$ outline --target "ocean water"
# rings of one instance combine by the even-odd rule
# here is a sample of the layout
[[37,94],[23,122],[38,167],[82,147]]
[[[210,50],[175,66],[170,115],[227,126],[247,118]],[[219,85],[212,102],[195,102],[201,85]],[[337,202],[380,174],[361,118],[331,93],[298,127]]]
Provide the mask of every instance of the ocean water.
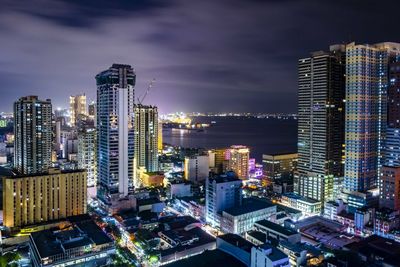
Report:
[[163,142],[174,145],[184,147],[199,147],[208,149],[228,147],[232,145],[245,145],[250,147],[251,157],[255,157],[257,162],[261,162],[262,154],[288,153],[297,151],[297,120],[291,119],[279,119],[267,118],[261,119],[250,117],[195,117],[193,120],[194,123],[211,123],[212,120],[216,122],[202,132],[163,128]]

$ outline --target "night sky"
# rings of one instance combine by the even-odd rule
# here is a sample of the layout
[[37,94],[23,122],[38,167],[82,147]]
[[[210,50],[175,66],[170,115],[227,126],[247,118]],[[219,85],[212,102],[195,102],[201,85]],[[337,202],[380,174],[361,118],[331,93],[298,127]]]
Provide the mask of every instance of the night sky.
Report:
[[38,1],[0,0],[0,111],[12,111],[12,102],[21,96],[35,94],[42,98],[51,98],[55,106],[67,107],[69,95],[85,92],[91,99],[95,99],[96,91],[94,76],[114,63],[130,64],[136,69],[137,79],[136,93],[140,96],[151,79],[156,78],[156,84],[144,103],[157,105],[163,113],[174,111],[297,112],[297,59],[308,55],[311,51],[327,49],[330,44],[354,41],[358,43],[389,41],[400,42],[400,24],[399,19],[400,1],[367,1],[339,0],[333,1],[263,0],[129,0],[121,1],[99,0],[67,0],[63,1],[47,0]]

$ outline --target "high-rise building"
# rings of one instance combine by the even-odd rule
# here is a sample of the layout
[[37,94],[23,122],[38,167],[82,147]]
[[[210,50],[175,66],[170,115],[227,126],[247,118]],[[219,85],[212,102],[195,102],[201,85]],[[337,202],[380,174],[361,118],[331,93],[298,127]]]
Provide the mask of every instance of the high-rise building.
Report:
[[400,57],[394,57],[390,60],[394,62],[392,62],[389,67],[389,75],[388,98],[388,121],[386,135],[385,155],[385,159],[384,164],[388,166],[400,166]]
[[276,154],[268,155],[264,154],[262,157],[263,169],[263,174],[264,178],[271,182],[276,181],[284,181],[293,180],[295,170],[297,166],[298,154],[296,153],[292,153],[288,154]]
[[92,187],[97,185],[97,159],[96,155],[97,151],[97,136],[96,129],[92,128],[85,128],[80,131],[78,135],[78,153],[77,157],[78,159],[78,168],[86,170],[87,174],[87,186]]
[[248,147],[240,145],[233,145],[227,150],[228,166],[228,170],[233,171],[237,174],[240,179],[248,179],[249,177],[249,157],[250,151]]
[[54,169],[49,169],[47,173],[28,175],[16,175],[3,177],[3,222],[5,226],[12,228],[41,223],[54,220],[65,218],[69,216],[78,215],[86,213],[87,205],[87,191],[86,172],[82,170],[65,172]]
[[80,115],[88,116],[86,100],[86,96],[87,95],[83,94],[82,95],[70,96],[70,122],[71,126],[76,126],[77,123]]
[[97,133],[98,151],[97,155],[98,177],[98,197],[105,205],[111,205],[114,199],[126,196],[133,190],[134,137],[134,88],[136,75],[131,65],[113,64],[110,68],[96,75],[97,93]]
[[97,102],[93,101],[88,105],[88,116],[91,121],[93,121],[94,126],[96,126],[96,118],[97,110],[96,103]]
[[322,202],[331,199],[333,195],[333,185],[334,177],[339,177],[343,175],[343,159],[345,100],[345,46],[341,45],[332,45],[329,52],[313,52],[310,57],[306,58],[300,59],[298,63],[299,86],[298,101],[298,161],[294,184],[294,191],[302,196],[317,200]]
[[[157,107],[153,106],[146,106],[139,104],[134,107],[135,119],[134,117],[135,125],[135,160],[137,168],[144,168],[148,172],[154,172],[158,171],[158,112]],[[139,185],[135,183],[135,186],[139,186]]]
[[209,159],[208,155],[192,155],[194,156],[189,156],[185,157],[184,164],[184,174],[185,180],[190,181],[196,183],[203,181],[208,178],[209,174]]
[[224,210],[235,207],[239,207],[242,203],[242,182],[237,176],[234,172],[227,172],[226,174],[222,174],[211,178],[206,179],[206,202],[205,207],[206,221],[213,225],[220,225],[220,215]]
[[158,152],[161,153],[162,153],[163,147],[163,123],[160,121],[159,120],[158,127]]
[[400,44],[394,43],[386,43],[358,45],[354,43],[351,43],[346,46],[346,108],[345,131],[345,163],[344,188],[347,191],[355,191],[364,192],[369,189],[377,186],[377,180],[379,176],[379,170],[384,162],[384,153],[387,123],[387,95],[389,74],[388,74],[390,62],[400,53]]
[[380,195],[379,202],[380,207],[389,208],[395,210],[400,210],[400,167],[393,167],[383,166],[381,172],[379,184],[379,191]]
[[218,174],[223,172],[226,171],[228,161],[227,160],[227,149],[225,148],[221,148],[219,149],[213,149],[208,151],[209,159],[209,166],[211,171]]
[[39,100],[37,96],[26,96],[28,97],[23,97],[14,103],[14,114],[15,122],[14,133],[15,137],[14,158],[14,167],[20,174],[30,174],[46,172],[51,165],[52,143],[52,106],[50,100]]

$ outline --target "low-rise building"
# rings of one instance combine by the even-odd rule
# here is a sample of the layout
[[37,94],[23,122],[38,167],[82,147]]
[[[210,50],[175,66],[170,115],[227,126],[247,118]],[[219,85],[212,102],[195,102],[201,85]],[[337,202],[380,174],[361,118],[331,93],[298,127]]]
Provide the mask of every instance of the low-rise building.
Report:
[[182,228],[171,230],[163,231],[159,232],[159,236],[168,247],[160,251],[159,260],[160,264],[165,264],[171,262],[184,258],[199,254],[206,250],[212,250],[216,248],[216,242],[214,238],[205,232],[201,229],[197,227],[191,228],[187,229],[182,229]]
[[226,235],[218,236],[217,239],[216,243],[217,245],[217,249],[221,250],[233,256],[239,260],[247,266],[250,266],[251,250],[253,246],[253,244],[241,237],[237,235],[233,234],[224,234]]
[[376,235],[384,237],[388,237],[388,234],[393,230],[398,228],[400,223],[400,215],[399,211],[397,211],[385,208],[380,209],[375,211],[374,227],[374,231]]
[[153,186],[156,187],[160,187],[164,186],[164,174],[161,172],[140,172],[140,181],[142,186],[147,187]]
[[251,250],[251,267],[290,267],[289,259],[287,255],[278,249],[268,244],[267,244],[262,245],[257,247],[253,247]]
[[281,199],[282,203],[282,204],[301,211],[303,215],[307,217],[315,215],[319,215],[321,213],[322,203],[319,201],[310,198],[304,197],[294,193],[285,193],[287,194],[283,194]]
[[[287,255],[288,255],[290,264],[292,267],[309,266],[315,266],[322,263],[324,259],[324,252],[320,249],[315,246],[305,243],[298,243],[294,244],[286,241],[280,241],[277,247],[279,249]],[[308,265],[309,262],[312,262],[312,264]]]
[[221,221],[221,230],[226,233],[241,234],[245,233],[253,228],[255,222],[267,219],[268,220],[273,220],[276,215],[276,206],[264,201],[253,198],[243,200],[242,205],[238,207],[234,207],[223,211]]
[[301,234],[293,230],[277,224],[267,220],[262,220],[257,222],[254,225],[255,230],[265,233],[267,235],[267,239],[272,238],[278,241],[285,240],[289,242],[294,243],[300,242],[301,238]]
[[45,230],[32,233],[29,238],[31,258],[35,267],[78,266],[82,265],[92,266],[103,266],[111,264],[111,260],[110,256],[115,253],[115,246],[113,240],[108,237],[93,221],[81,221],[75,223],[66,229],[58,230]]
[[346,207],[344,204],[343,200],[339,199],[340,200],[333,201],[329,201],[325,203],[324,207],[324,211],[323,216],[331,220],[337,220],[337,215],[343,211],[344,211]]
[[169,192],[169,198],[189,197],[192,196],[191,188],[191,184],[190,183],[186,183],[170,182],[168,186]]

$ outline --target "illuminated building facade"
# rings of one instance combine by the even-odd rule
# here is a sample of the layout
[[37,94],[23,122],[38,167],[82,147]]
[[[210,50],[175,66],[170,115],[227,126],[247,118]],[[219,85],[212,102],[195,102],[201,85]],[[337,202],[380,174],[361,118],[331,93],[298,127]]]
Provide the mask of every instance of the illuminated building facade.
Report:
[[189,156],[185,157],[184,164],[184,174],[185,180],[190,181],[194,183],[197,183],[203,181],[208,178],[209,174],[209,159],[208,155],[192,155],[194,156]]
[[[134,120],[135,124],[135,147],[134,145],[136,168],[144,168],[148,172],[154,172],[158,171],[158,125],[159,127],[158,118],[158,111],[157,107],[153,106],[147,106],[139,104],[135,105],[134,112],[135,116]],[[139,186],[136,182],[134,186]]]
[[219,175],[211,178],[206,179],[206,201],[205,208],[206,220],[209,224],[220,226],[221,216],[222,211],[235,207],[241,206],[242,202],[242,181],[237,178],[236,174],[232,172],[227,172],[229,173]]
[[52,141],[52,105],[50,100],[39,100],[37,96],[26,96],[28,97],[23,97],[14,103],[14,114],[15,122],[14,133],[15,139],[14,146],[14,168],[18,170],[19,173],[26,174],[41,173],[47,171],[51,165]]
[[131,65],[113,64],[110,68],[96,75],[97,93],[97,133],[98,151],[97,155],[98,177],[98,197],[105,205],[112,205],[111,200],[127,196],[133,189],[134,138],[134,88],[136,75]]
[[345,143],[345,164],[344,187],[347,191],[355,191],[364,192],[369,189],[377,186],[377,180],[379,176],[379,170],[384,162],[384,153],[387,123],[387,105],[388,75],[389,63],[400,53],[400,44],[394,43],[382,43],[371,45],[359,45],[351,43],[346,46],[346,98]]
[[78,168],[86,170],[87,174],[87,186],[92,187],[97,185],[97,159],[96,155],[97,151],[97,133],[95,128],[85,128],[80,131],[78,135],[78,156],[77,154],[78,162]]
[[76,126],[79,116],[82,115],[87,116],[88,114],[87,109],[86,96],[87,95],[83,94],[82,95],[70,96],[70,122],[71,126]]
[[49,169],[48,173],[28,175],[16,175],[3,178],[3,221],[4,225],[11,228],[40,223],[65,218],[69,216],[84,214],[87,210],[87,189],[86,172],[82,170],[76,171],[62,171],[55,169]]
[[240,179],[248,179],[249,177],[249,157],[250,151],[248,147],[239,145],[234,145],[229,148],[227,152],[228,164],[228,170],[233,171],[237,174]]
[[264,154],[262,157],[263,170],[263,174],[264,178],[272,182],[272,181],[283,180],[283,181],[292,180],[297,166],[298,154],[296,153],[289,154],[280,154],[268,155]]
[[388,121],[386,135],[385,158],[385,165],[390,166],[400,166],[400,57],[398,56],[391,59],[392,62],[389,67],[389,75],[388,98]]
[[159,121],[158,126],[158,152],[161,153],[163,149],[163,126],[162,122]]
[[400,210],[400,166],[394,167],[383,166],[381,172],[379,184],[379,194],[380,192],[379,203],[380,207],[389,208],[395,210]]
[[324,202],[333,198],[333,187],[334,177],[339,177],[343,175],[343,159],[344,129],[345,105],[344,101],[345,97],[345,46],[341,45],[332,45],[329,52],[313,52],[310,57],[299,60],[298,65],[299,84],[298,105],[298,158],[297,171],[294,181],[294,191],[302,196]]
[[226,171],[227,165],[227,149],[225,148],[222,148],[218,149],[213,149],[208,151],[209,159],[209,166],[211,171],[218,174],[223,172]]

